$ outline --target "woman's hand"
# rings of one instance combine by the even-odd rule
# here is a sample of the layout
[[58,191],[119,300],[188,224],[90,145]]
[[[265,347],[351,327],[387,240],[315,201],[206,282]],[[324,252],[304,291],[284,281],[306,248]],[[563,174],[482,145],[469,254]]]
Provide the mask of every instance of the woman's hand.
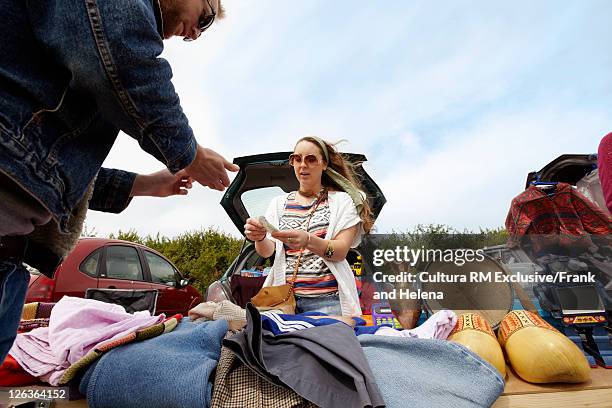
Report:
[[[302,230],[285,230],[272,233],[272,237],[280,240],[292,249],[301,249],[306,248],[312,253],[324,258],[329,261],[336,262],[344,260],[358,232],[358,224],[340,231],[332,240],[321,238],[313,234],[309,234]],[[331,257],[325,255],[329,246],[333,249],[333,253]]]
[[303,230],[299,230],[294,229],[290,230],[284,230],[272,233],[272,237],[278,239],[287,245],[290,249],[302,249],[306,247],[308,243],[309,239],[309,234]]
[[255,242],[260,241],[266,236],[266,232],[265,228],[261,225],[257,219],[251,218],[247,218],[245,226],[245,234],[246,238],[250,240]]

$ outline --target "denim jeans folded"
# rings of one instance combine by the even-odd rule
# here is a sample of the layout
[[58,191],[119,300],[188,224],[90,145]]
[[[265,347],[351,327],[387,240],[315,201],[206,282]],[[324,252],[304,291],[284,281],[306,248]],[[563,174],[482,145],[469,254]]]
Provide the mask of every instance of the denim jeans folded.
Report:
[[92,408],[129,408],[152,407],[177,408],[192,407],[208,407],[210,404],[214,374],[221,352],[221,342],[228,329],[227,321],[223,320],[195,323],[184,318],[174,331],[143,341],[130,343],[110,350],[89,368],[81,380],[79,388],[81,392],[87,395],[88,406]]
[[490,407],[504,390],[504,382],[500,374],[495,368],[461,345],[444,340],[366,335],[361,335],[358,339],[388,408],[414,407],[461,408]]
[[315,312],[321,312],[329,315],[340,316],[342,315],[339,296],[336,292],[336,294],[311,297],[304,297],[296,296],[296,313]]

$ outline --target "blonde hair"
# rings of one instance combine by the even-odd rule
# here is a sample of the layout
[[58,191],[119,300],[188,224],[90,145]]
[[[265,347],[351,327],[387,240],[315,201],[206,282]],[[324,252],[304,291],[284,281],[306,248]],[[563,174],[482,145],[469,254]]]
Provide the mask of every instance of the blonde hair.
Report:
[[223,19],[225,18],[226,14],[225,10],[222,4],[221,5],[221,0],[219,0],[217,14],[216,13],[216,18]]

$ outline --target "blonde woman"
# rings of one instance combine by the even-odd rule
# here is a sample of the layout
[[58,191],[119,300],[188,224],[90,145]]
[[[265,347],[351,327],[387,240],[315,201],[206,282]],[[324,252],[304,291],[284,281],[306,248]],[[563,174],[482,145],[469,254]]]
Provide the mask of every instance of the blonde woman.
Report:
[[358,294],[352,271],[346,259],[349,250],[358,246],[362,235],[370,231],[373,222],[370,208],[362,193],[351,167],[331,144],[317,137],[310,136],[299,139],[289,159],[299,184],[299,190],[279,196],[272,200],[266,213],[266,219],[280,230],[269,235],[257,219],[248,218],[245,227],[245,237],[255,242],[256,251],[263,257],[275,256],[272,271],[263,286],[275,286],[292,282],[297,304],[296,313],[314,311],[346,316],[361,315]]

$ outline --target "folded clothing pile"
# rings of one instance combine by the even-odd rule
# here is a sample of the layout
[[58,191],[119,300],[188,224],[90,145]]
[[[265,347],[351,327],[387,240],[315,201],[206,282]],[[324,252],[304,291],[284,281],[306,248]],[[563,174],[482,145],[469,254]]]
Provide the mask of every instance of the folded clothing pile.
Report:
[[381,407],[385,405],[377,385],[352,328],[347,324],[340,322],[323,326],[305,325],[301,322],[293,323],[303,328],[277,334],[262,327],[262,317],[256,308],[247,304],[247,326],[244,330],[224,340],[224,346],[231,350],[243,364],[261,377],[273,384],[290,388],[303,398],[321,407]]
[[28,332],[18,334],[9,353],[27,373],[53,385],[57,385],[67,369],[94,349],[139,330],[163,322],[165,315],[151,316],[148,311],[138,312],[131,314],[127,313],[123,307],[93,300],[65,296],[53,306],[50,314],[48,327],[39,327]]
[[79,388],[81,393],[86,395],[89,408],[121,408],[160,407],[170,408],[199,407],[209,407],[211,398],[213,374],[219,360],[222,340],[228,329],[228,322],[223,320],[195,323],[183,318],[174,331],[169,333],[140,342],[135,342],[108,351],[89,367],[82,379]]
[[216,371],[211,403],[211,408],[317,408],[317,406],[301,397],[289,388],[278,386],[259,376],[246,366],[226,347],[222,347],[220,359]]

